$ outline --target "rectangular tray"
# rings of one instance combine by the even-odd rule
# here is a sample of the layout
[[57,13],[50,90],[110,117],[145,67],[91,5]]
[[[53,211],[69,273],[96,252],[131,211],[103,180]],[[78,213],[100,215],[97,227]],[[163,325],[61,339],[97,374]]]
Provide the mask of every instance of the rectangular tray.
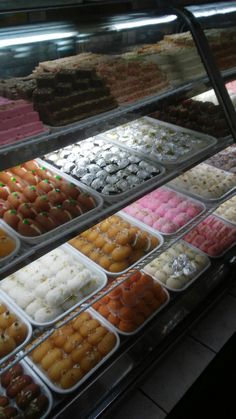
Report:
[[[214,137],[207,134],[201,133],[201,132],[186,128],[173,124],[158,120],[154,118],[147,116],[143,118],[146,119],[150,121],[151,123],[155,125],[155,124],[160,125],[164,127],[169,128],[177,132],[182,132],[182,133],[191,135],[194,137],[204,140],[206,140],[206,147],[203,147],[199,150],[192,152],[187,153],[181,158],[176,159],[173,163],[167,160],[160,160],[161,163],[168,166],[168,165],[173,166],[179,164],[181,164],[185,162],[191,158],[196,156],[200,153],[209,149],[215,145],[217,144],[217,139]],[[156,158],[156,152],[155,154],[154,152],[150,154],[152,155],[158,160],[157,156]]]
[[89,309],[85,311],[90,313],[93,317],[98,319],[104,326],[105,327],[116,336],[116,344],[112,350],[93,368],[86,374],[84,376],[80,381],[72,387],[68,389],[65,390],[54,384],[46,375],[41,368],[34,363],[29,356],[26,356],[25,359],[26,361],[32,369],[32,370],[36,372],[40,377],[47,385],[50,389],[57,393],[63,394],[67,394],[72,392],[79,388],[99,367],[105,363],[118,348],[120,344],[120,341],[119,336],[116,332],[110,325],[110,324],[103,319],[100,318],[93,310]]
[[[159,245],[150,252],[145,255],[136,262],[124,270],[120,272],[114,273],[110,272],[103,268],[95,262],[90,260],[87,256],[83,256],[98,268],[105,272],[107,276],[114,278],[115,277],[122,275],[127,272],[134,267],[135,267],[136,264],[140,262],[146,258],[146,256],[151,254],[163,245],[164,240],[161,234],[160,234],[156,231],[154,231],[146,225],[142,226],[140,222],[130,217],[126,214],[118,211],[117,215],[118,215],[125,220],[127,220],[131,224],[138,227],[143,230],[146,231],[157,238],[158,238],[159,242]],[[69,244],[72,247],[78,252],[81,253],[81,252]]]
[[[45,419],[49,414],[52,408],[53,404],[53,399],[52,395],[50,391],[41,379],[29,366],[24,360],[18,362],[21,364],[23,368],[24,373],[28,375],[33,377],[34,382],[40,386],[41,393],[47,396],[49,403],[48,407],[44,414],[42,415],[40,419]],[[23,412],[23,410],[19,409],[16,404],[15,399],[16,398],[12,398],[11,401],[11,405],[15,406],[21,412]],[[0,392],[2,395],[6,395],[6,393],[5,388],[3,388],[0,383]]]
[[76,259],[80,262],[86,267],[93,272],[99,277],[100,284],[96,290],[89,294],[81,300],[80,300],[73,306],[69,309],[65,311],[60,315],[55,318],[55,319],[48,322],[42,322],[44,323],[37,322],[30,316],[20,307],[17,304],[7,293],[0,288],[0,292],[11,302],[12,306],[15,306],[19,313],[21,313],[28,321],[30,323],[34,326],[41,327],[48,327],[53,325],[72,311],[78,307],[88,299],[101,290],[107,283],[107,277],[105,273],[100,269],[98,269],[97,265],[92,263],[92,261],[85,256],[74,248],[68,244],[63,244],[65,245],[59,246],[68,253],[73,255],[75,259]]
[[[191,197],[207,203],[221,203],[228,195],[230,198],[230,194],[235,190],[236,190],[236,185],[228,191],[224,193],[224,194],[217,198],[206,198],[196,193],[193,193],[182,188],[171,184],[167,184],[170,188],[178,192],[182,193]],[[220,170],[228,175],[234,175],[231,173],[214,167],[214,169]],[[202,163],[200,164],[204,164],[206,163]]]
[[0,293],[0,302],[5,304],[17,317],[22,322],[27,326],[28,331],[27,335],[25,339],[21,344],[16,346],[16,347],[13,351],[1,358],[0,359],[0,365],[2,364],[8,359],[20,351],[20,349],[28,343],[31,338],[32,334],[32,327],[27,318],[23,315],[21,311],[17,309],[17,307],[13,304],[11,302],[7,297],[5,299],[5,295],[1,290]]
[[[37,158],[36,160],[39,164],[44,166],[53,173],[60,175],[64,179],[74,184],[74,185],[87,192],[95,199],[97,205],[95,208],[88,211],[86,213],[74,218],[71,220],[59,226],[52,230],[42,234],[40,236],[30,237],[24,236],[15,231],[18,238],[29,243],[34,244],[42,243],[48,239],[54,240],[53,237],[56,234],[58,234],[60,238],[60,233],[63,233],[72,227],[72,228],[78,225],[80,221],[84,220],[97,211],[102,207],[103,203],[103,199],[94,191],[85,185],[79,182],[47,163],[42,160]],[[5,226],[7,224],[3,221]]]
[[155,119],[150,117],[143,117],[142,119],[146,120],[150,122],[154,125],[160,125],[164,127],[169,128],[177,132],[181,132],[202,139],[206,139],[208,143],[206,147],[202,147],[201,149],[194,152],[188,152],[181,158],[176,159],[174,162],[167,160],[162,159],[158,159],[156,153],[152,151],[148,155],[148,152],[138,150],[134,147],[126,146],[124,143],[117,140],[106,137],[106,133],[99,135],[99,138],[103,138],[112,143],[118,145],[122,144],[123,147],[130,151],[133,150],[138,153],[142,153],[144,157],[147,157],[156,163],[157,161],[161,164],[168,167],[168,166],[172,167],[181,164],[185,162],[191,158],[212,147],[217,143],[217,139],[213,137],[203,133],[168,123],[161,121]]
[[[160,312],[168,305],[170,300],[170,296],[168,292],[162,284],[162,287],[167,297],[167,299],[165,303],[160,306],[160,308],[153,312],[143,323],[143,324],[138,327],[132,332],[124,332],[120,330],[120,329],[113,325],[106,319],[105,320],[106,322],[110,324],[113,329],[118,333],[124,336],[131,336],[136,334],[145,327],[147,323],[148,323]],[[104,319],[104,318],[98,311],[91,307],[91,311],[94,312],[95,312],[100,319]],[[154,278],[153,277],[154,281],[159,282]],[[147,275],[151,276],[150,274]]]
[[[224,217],[224,216],[217,213],[216,214],[216,210],[213,214],[215,216],[221,219],[225,222],[230,224],[235,227],[236,227],[236,222],[234,222]],[[234,194],[230,199],[234,198],[235,196]],[[224,201],[227,202],[229,201]]]
[[[209,255],[209,254],[196,247],[190,243],[189,244],[186,240],[185,243],[186,243],[193,248],[198,251],[204,254],[209,258],[216,259],[221,258],[223,256],[231,249],[236,245],[236,241],[234,242],[220,254],[216,256]],[[219,218],[223,223],[228,225],[232,228],[235,228],[236,226],[230,222],[222,219],[222,218],[215,214],[211,214],[216,218]]]
[[177,289],[170,287],[167,285],[158,280],[155,276],[149,273],[145,270],[145,266],[143,269],[144,272],[149,275],[161,285],[170,291],[175,293],[175,292],[179,293],[185,291],[192,283],[196,281],[198,277],[199,277],[210,267],[211,263],[209,257],[203,252],[200,249],[196,248],[187,242],[183,241],[184,240],[179,240],[179,242],[184,242],[184,245],[186,245],[191,248],[199,254],[207,257],[208,261],[207,265],[192,278],[184,287]]
[[16,256],[20,249],[20,241],[16,235],[13,233],[15,233],[13,229],[0,219],[0,228],[6,232],[15,242],[15,248],[12,253],[2,258],[0,258],[0,270],[2,266],[2,265],[8,262]]
[[[165,236],[171,236],[179,233],[188,226],[197,218],[206,211],[206,206],[201,202],[182,193],[176,191],[172,188],[168,186],[169,187],[165,186],[162,187],[168,190],[172,190],[178,194],[178,195],[182,196],[190,201],[195,203],[202,207],[202,211],[196,216],[194,217],[190,220],[183,226],[179,228],[179,229],[172,233],[165,233],[161,231],[154,228],[155,227],[148,226],[154,233],[157,232]],[[124,214],[129,217],[130,217],[130,219],[138,220],[140,224],[140,226],[146,227],[148,225],[143,222],[128,214],[124,211],[119,212],[123,215]]]
[[[152,165],[159,169],[160,173],[154,176],[148,180],[144,180],[141,185],[138,185],[132,188],[127,191],[113,195],[106,195],[93,189],[91,186],[89,188],[103,198],[103,200],[113,203],[130,196],[132,193],[136,193],[143,190],[143,188],[150,185],[155,184],[158,179],[165,173],[165,168],[156,162],[155,162],[146,155],[138,151],[129,148],[120,143],[116,143],[115,145],[122,150],[124,150],[132,155],[139,157],[151,165]],[[98,136],[98,140],[102,141],[108,144],[114,145],[113,142],[102,136],[102,134]],[[70,176],[82,185],[84,185],[75,175],[71,174]],[[48,163],[51,164],[53,168],[54,164]]]

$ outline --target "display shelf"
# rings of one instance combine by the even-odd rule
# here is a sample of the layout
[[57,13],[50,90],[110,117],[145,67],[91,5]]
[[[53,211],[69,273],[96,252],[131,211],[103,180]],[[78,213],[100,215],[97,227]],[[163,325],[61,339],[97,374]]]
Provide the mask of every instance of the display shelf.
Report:
[[[19,254],[9,263],[4,264],[0,268],[0,280],[27,264],[43,255],[69,240],[98,222],[120,210],[149,192],[166,183],[183,172],[191,168],[202,161],[233,143],[232,138],[228,137],[223,139],[218,140],[215,146],[207,150],[203,151],[196,156],[190,159],[184,163],[172,169],[167,167],[165,172],[163,175],[158,181],[154,179],[140,190],[133,192],[131,191],[129,196],[122,199],[117,199],[117,202],[103,204],[101,209],[89,215],[76,226],[75,225],[68,228],[67,226],[57,234],[53,233],[42,243],[35,245],[28,244],[22,241],[22,245]],[[215,203],[207,205],[207,211],[210,213],[214,211],[219,203],[215,204]],[[195,223],[182,230],[183,235],[193,227],[199,220],[197,218]],[[229,198],[233,193],[227,196],[220,203]],[[203,212],[202,216],[204,220],[206,215]],[[168,246],[173,243],[171,238],[171,241]]]
[[[98,294],[96,294],[90,298],[80,306],[76,313],[74,312],[73,308],[68,310],[66,318],[64,318],[59,322],[55,325],[50,328],[46,329],[45,333],[38,339],[36,344],[29,349],[21,351],[20,359],[22,359],[26,356],[35,348],[42,342],[46,339],[59,327],[64,325],[77,316],[81,312],[87,309],[93,304],[98,301],[103,296],[107,294],[114,288],[129,278],[130,274],[135,271],[143,269],[145,265],[146,265],[175,243],[194,227],[208,216],[214,212],[216,208],[219,204],[217,203],[215,204],[205,204],[207,209],[197,217],[189,224],[178,233],[169,236],[165,236],[163,244],[160,248],[146,256],[145,258],[140,260],[133,268],[119,277],[119,281],[116,281],[109,290],[102,291]],[[38,328],[34,328],[34,337],[37,337],[42,334],[42,329]],[[181,295],[185,293],[184,291],[177,293],[171,293],[171,303],[173,299],[173,294],[175,299],[177,294]],[[0,362],[0,372],[6,370],[2,362]],[[195,283],[195,280],[192,285],[188,286],[190,290]],[[214,260],[213,266],[219,262]],[[231,249],[228,253],[228,255],[231,251],[233,255],[234,253]],[[45,254],[45,250],[44,246],[42,250]],[[228,198],[234,194],[232,192]],[[220,262],[221,266],[225,266],[221,262]],[[12,365],[18,361],[13,361]],[[39,257],[38,250],[37,252],[37,257]],[[221,261],[223,260],[221,259],[218,260]],[[7,369],[10,367],[8,365]],[[227,199],[226,197],[224,201]],[[6,276],[6,274],[2,276]]]
[[115,3],[130,3],[131,0],[101,0],[99,3],[95,1],[88,2],[88,3],[84,0],[42,0],[38,1],[26,0],[18,0],[14,1],[10,0],[2,0],[0,3],[0,13],[17,12],[21,11],[25,12],[37,10],[47,9],[75,7],[81,6],[102,5],[110,4]]
[[[52,129],[50,133],[41,137],[21,141],[0,147],[0,170],[6,169],[31,159],[48,153],[61,148],[116,127],[116,126],[130,122],[142,116],[150,114],[155,111],[162,101],[170,101],[175,98],[191,97],[206,91],[210,87],[208,77],[203,77],[156,95],[153,95],[131,104],[125,106],[121,106],[110,111],[85,119],[73,124],[69,127],[62,128],[58,130]],[[223,75],[225,82],[232,80],[236,77],[236,68],[224,71]]]

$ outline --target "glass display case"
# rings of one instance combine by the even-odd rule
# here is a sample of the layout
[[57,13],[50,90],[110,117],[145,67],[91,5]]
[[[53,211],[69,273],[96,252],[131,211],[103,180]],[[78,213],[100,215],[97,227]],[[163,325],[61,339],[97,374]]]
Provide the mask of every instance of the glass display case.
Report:
[[[230,285],[235,276],[236,214],[235,202],[236,182],[236,122],[235,113],[236,1],[201,4],[206,2],[181,2],[186,8],[178,8],[180,2],[166,2],[104,1],[2,2],[0,8],[0,216],[1,247],[0,252],[0,327],[2,331],[0,346],[1,395],[11,399],[12,415],[19,411],[30,416],[35,408],[37,417],[65,417],[80,412],[80,418],[98,417],[120,399],[152,366],[172,344]],[[23,384],[12,390],[10,380],[19,376]],[[26,392],[30,385],[30,400],[26,401],[17,391]],[[29,382],[25,374],[33,375]]]

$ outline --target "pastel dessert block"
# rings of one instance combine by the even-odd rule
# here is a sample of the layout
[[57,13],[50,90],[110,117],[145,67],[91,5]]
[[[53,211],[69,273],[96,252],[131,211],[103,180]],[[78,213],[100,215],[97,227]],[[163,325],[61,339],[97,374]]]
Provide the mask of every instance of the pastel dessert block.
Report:
[[189,243],[198,248],[210,256],[217,257],[221,256],[224,253],[232,246],[236,243],[236,228],[228,224],[214,215],[208,217],[192,230],[184,237],[184,240]]
[[174,234],[191,221],[203,211],[204,207],[200,202],[194,201],[185,196],[165,187],[161,187],[145,196],[139,199],[139,200],[125,208],[123,211],[142,222],[159,231],[164,234]]
[[235,196],[230,199],[226,201],[218,207],[216,211],[215,210],[215,214],[220,216],[230,222],[236,224],[236,196]]

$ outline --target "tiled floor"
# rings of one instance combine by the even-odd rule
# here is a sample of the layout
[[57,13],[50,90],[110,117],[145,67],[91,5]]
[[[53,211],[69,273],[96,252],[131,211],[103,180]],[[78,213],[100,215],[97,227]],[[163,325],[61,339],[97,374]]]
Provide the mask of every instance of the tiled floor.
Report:
[[174,350],[165,356],[157,366],[153,370],[152,374],[145,379],[134,392],[123,401],[119,408],[112,412],[111,419],[163,419],[171,410],[210,362],[225,343],[236,330],[236,286],[218,303],[211,310],[176,346]]

